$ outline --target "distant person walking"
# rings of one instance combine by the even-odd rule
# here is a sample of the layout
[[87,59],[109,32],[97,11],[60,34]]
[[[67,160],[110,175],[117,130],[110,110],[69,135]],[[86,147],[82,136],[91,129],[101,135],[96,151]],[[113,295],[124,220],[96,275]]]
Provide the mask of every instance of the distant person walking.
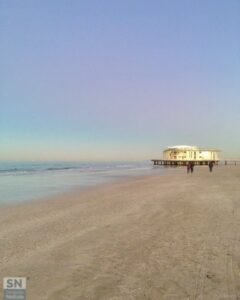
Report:
[[187,165],[187,173],[190,173],[191,167],[191,162],[188,162]]
[[192,162],[191,161],[190,166],[191,173],[193,173],[194,169],[194,162]]
[[209,171],[212,172],[214,164],[214,162],[212,161],[210,162],[209,163]]

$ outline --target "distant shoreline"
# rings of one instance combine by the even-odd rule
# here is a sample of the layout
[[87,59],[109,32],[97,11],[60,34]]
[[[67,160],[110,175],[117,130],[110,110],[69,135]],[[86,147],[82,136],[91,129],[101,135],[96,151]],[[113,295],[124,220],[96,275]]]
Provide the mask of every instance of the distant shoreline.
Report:
[[[33,201],[47,197],[61,194],[76,188],[86,189],[87,187],[94,186],[98,186],[104,183],[111,182],[123,177],[140,176],[146,174],[150,174],[154,171],[150,162],[32,162],[5,162],[0,165],[0,205],[14,204],[31,200]],[[161,172],[160,170],[154,172]]]

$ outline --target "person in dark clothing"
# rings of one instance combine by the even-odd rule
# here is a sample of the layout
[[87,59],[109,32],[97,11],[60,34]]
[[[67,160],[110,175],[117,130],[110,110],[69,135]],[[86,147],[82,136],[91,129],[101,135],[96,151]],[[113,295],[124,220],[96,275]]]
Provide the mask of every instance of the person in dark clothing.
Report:
[[187,172],[190,173],[190,172],[193,173],[194,169],[194,162],[193,161],[189,161],[187,165]]
[[210,162],[209,163],[209,170],[211,173],[214,165],[214,162],[212,161]]
[[192,162],[191,161],[190,166],[191,173],[193,173],[194,169],[194,162]]

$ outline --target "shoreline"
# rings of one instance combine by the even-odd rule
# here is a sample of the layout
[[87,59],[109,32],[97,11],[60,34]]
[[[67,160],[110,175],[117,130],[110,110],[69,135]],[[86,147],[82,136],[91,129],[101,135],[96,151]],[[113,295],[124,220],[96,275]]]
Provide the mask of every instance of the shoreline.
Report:
[[[118,176],[113,177],[109,180],[104,181],[91,185],[79,186],[75,186],[68,189],[64,190],[45,196],[40,196],[33,199],[28,199],[20,201],[13,201],[0,203],[0,212],[2,209],[15,208],[22,206],[34,204],[39,204],[44,202],[55,201],[59,201],[59,199],[64,199],[70,196],[83,194],[99,189],[113,185],[123,182],[128,182],[137,180],[139,178],[146,178],[158,176],[164,176],[168,173],[169,169],[158,168],[164,172],[156,174],[142,174],[132,175],[126,174]],[[148,169],[147,171],[152,171]],[[173,169],[170,170],[173,171]]]
[[196,167],[193,174],[187,174],[185,168],[174,169],[161,175],[139,176],[124,179],[113,183],[109,183],[80,192],[79,190],[41,200],[4,207],[0,212],[0,276],[28,276],[27,291],[29,299],[40,300],[85,299],[193,299],[199,297],[211,300],[236,296],[240,294],[240,204],[239,193],[240,166],[215,167],[212,174],[205,167]]
[[54,171],[48,171],[51,164],[45,165],[40,164],[33,172],[31,168],[29,168],[34,166],[28,166],[28,171],[23,168],[20,173],[21,168],[17,169],[18,171],[11,173],[1,174],[0,208],[2,206],[14,205],[23,202],[34,201],[41,199],[49,198],[68,193],[76,189],[85,190],[92,187],[97,187],[103,184],[110,184],[123,178],[143,176],[155,173],[152,166],[144,166],[138,165],[127,168],[124,165],[120,167],[117,165],[110,168],[107,164],[100,169],[89,169],[83,170],[84,165],[78,167],[80,168],[69,167],[69,169],[65,168]]

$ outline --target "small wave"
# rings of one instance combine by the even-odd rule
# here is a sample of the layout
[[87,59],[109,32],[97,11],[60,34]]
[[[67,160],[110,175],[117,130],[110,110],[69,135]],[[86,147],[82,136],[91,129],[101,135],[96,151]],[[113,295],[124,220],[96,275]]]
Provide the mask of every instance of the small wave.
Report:
[[10,173],[8,174],[19,173],[33,173],[37,172],[54,171],[69,170],[74,169],[78,169],[74,167],[49,167],[47,168],[16,168],[4,169],[0,170],[0,174],[5,174]]
[[0,173],[10,173],[25,172],[33,172],[38,170],[34,169],[29,169],[15,168],[11,168],[9,169],[4,169],[0,170]]
[[140,164],[138,165],[134,164],[122,163],[108,163],[110,162],[102,163],[90,163],[75,164],[50,164],[44,163],[40,164],[19,164],[16,166],[13,165],[9,166],[5,165],[0,166],[0,175],[4,176],[5,175],[13,175],[28,174],[32,174],[46,172],[70,171],[85,172],[102,172],[106,171],[117,170],[136,169],[144,167],[144,166]]
[[50,167],[44,170],[51,171],[66,170],[77,169],[77,167],[76,167]]

